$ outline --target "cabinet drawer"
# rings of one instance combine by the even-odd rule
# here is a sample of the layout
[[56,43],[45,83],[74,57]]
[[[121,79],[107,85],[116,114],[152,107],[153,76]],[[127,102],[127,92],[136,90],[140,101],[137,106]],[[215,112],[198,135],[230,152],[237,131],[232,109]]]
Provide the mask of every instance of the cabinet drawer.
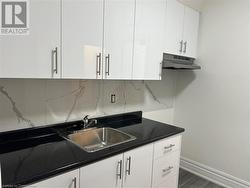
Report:
[[158,158],[166,155],[176,151],[180,151],[181,143],[181,135],[177,136],[176,136],[172,138],[165,139],[155,143],[154,148],[154,159],[156,159]]
[[178,188],[178,179],[176,178],[169,178],[169,179],[165,181],[159,185],[152,188]]
[[[180,152],[178,151],[175,152],[170,154],[171,155],[165,156],[154,161],[153,178],[153,186],[156,187],[159,185],[163,184],[162,183],[166,184],[166,182],[169,182],[170,185],[177,181],[178,181],[179,163]],[[170,187],[172,188],[171,185]]]

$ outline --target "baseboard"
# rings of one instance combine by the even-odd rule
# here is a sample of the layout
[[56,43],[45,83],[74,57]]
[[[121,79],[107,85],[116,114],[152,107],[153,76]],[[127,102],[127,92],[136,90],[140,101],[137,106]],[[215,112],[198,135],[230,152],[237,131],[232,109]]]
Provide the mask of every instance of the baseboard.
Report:
[[208,180],[217,184],[223,186],[227,188],[250,188],[250,183],[225,173],[212,168],[194,161],[190,160],[186,158],[182,157],[181,160],[180,164],[181,168],[182,168]]

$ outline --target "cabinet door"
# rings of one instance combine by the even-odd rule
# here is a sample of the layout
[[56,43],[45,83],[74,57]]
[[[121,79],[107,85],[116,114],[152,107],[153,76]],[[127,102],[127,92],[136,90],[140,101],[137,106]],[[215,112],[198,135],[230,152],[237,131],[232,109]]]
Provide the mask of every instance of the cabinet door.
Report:
[[68,173],[63,174],[38,183],[36,184],[25,187],[26,188],[78,188],[79,186],[79,170],[75,170]]
[[179,2],[176,0],[167,0],[167,18],[166,25],[167,23],[166,38],[167,36],[166,41],[165,48],[166,48],[165,52],[171,54],[180,55],[182,50],[183,42],[182,39],[183,29],[184,9],[184,5],[183,5]]
[[123,188],[140,188],[138,187],[145,188],[150,188],[151,186],[152,165],[153,159],[153,144],[151,144],[124,153],[124,161],[125,165],[124,172],[124,179]]
[[190,57],[196,58],[197,57],[196,53],[197,49],[198,36],[199,24],[199,12],[192,9],[188,7],[185,7],[184,26],[183,33],[184,47],[183,52],[185,56]]
[[92,79],[102,78],[102,66],[101,61],[103,30],[103,0],[62,0],[62,78],[69,78]]
[[[60,0],[36,0],[34,1],[30,1],[30,34],[22,36],[0,36],[0,78],[45,78],[60,77],[60,8]],[[57,72],[52,71],[56,66],[57,63]],[[56,50],[57,48],[57,53],[52,53]],[[57,55],[57,58],[54,56]]]
[[161,64],[162,62],[164,49],[166,32],[166,11],[167,9],[166,0],[136,0],[136,10],[135,33],[134,49],[133,72],[133,79],[148,80],[157,80],[161,79],[161,69],[162,71]]
[[135,5],[135,0],[105,0],[105,14],[104,18],[105,22],[104,29],[104,47],[105,55],[104,59],[105,65],[105,78],[110,79],[131,79],[132,77],[133,46],[134,27]]
[[80,169],[80,177],[81,181],[80,184],[80,188],[121,188],[122,182],[122,178],[123,160],[123,156],[122,154],[95,163],[87,166]]

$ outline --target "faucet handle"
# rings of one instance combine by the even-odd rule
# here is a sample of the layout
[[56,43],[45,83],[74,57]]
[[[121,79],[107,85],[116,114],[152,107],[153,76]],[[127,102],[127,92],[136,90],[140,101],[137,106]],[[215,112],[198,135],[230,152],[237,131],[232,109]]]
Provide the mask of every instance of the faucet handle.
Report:
[[89,115],[85,115],[87,116],[83,116],[85,117],[81,120],[83,120],[84,124],[87,124],[89,120]]
[[83,119],[88,119],[89,115],[86,115],[86,117],[85,115]]

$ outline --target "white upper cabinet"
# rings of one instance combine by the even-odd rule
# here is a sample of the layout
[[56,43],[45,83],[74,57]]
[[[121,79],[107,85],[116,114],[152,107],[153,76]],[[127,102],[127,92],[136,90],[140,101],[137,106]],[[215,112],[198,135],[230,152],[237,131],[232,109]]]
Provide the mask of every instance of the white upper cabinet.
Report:
[[183,30],[184,10],[184,5],[179,2],[176,0],[167,0],[167,18],[166,25],[167,25],[166,32],[166,41],[165,45],[166,49],[165,52],[168,53],[173,54],[177,54],[179,55],[181,53],[182,49],[181,50],[183,43],[182,38]]
[[21,36],[14,35],[8,36],[0,35],[0,78],[52,78],[75,79],[101,79],[124,80],[161,80],[161,71],[163,56],[163,52],[167,53],[195,58],[196,54],[199,22],[199,13],[191,8],[186,7],[176,0],[32,0],[29,7],[30,13],[30,34]]
[[192,9],[188,7],[185,7],[184,26],[183,39],[184,43],[183,50],[184,55],[188,57],[194,57],[194,59],[197,55],[197,49],[198,37],[199,19],[199,12],[195,11]]
[[65,78],[93,79],[98,79],[102,78],[102,58],[103,24],[103,10],[104,0],[62,0],[62,77]]
[[124,169],[123,184],[123,188],[151,188],[151,183],[153,155],[153,144],[150,144],[124,153]]
[[166,33],[166,17],[167,11],[166,13],[167,7],[166,0],[137,0],[136,3],[135,31],[134,51],[133,66],[133,74],[132,78],[140,80],[161,80],[161,64],[162,62],[165,43]]
[[30,3],[30,34],[21,36],[16,35],[8,36],[0,35],[0,78],[60,78],[60,0],[31,0]]
[[84,167],[80,169],[80,180],[81,178],[80,188],[121,188],[122,184],[122,180],[123,160],[123,154],[121,154],[101,161]]
[[167,26],[166,35],[167,37],[165,47],[165,52],[171,54],[184,56],[189,57],[196,58],[197,44],[199,24],[199,12],[196,11],[190,8],[185,6],[176,0],[167,0]]
[[135,5],[135,0],[105,0],[104,23],[104,55],[103,59],[104,63],[104,73],[106,79],[131,79],[132,77],[133,48],[134,27]]
[[132,74],[133,48],[135,4],[135,0],[84,0],[62,0],[62,71],[62,78],[99,79],[132,79]]

